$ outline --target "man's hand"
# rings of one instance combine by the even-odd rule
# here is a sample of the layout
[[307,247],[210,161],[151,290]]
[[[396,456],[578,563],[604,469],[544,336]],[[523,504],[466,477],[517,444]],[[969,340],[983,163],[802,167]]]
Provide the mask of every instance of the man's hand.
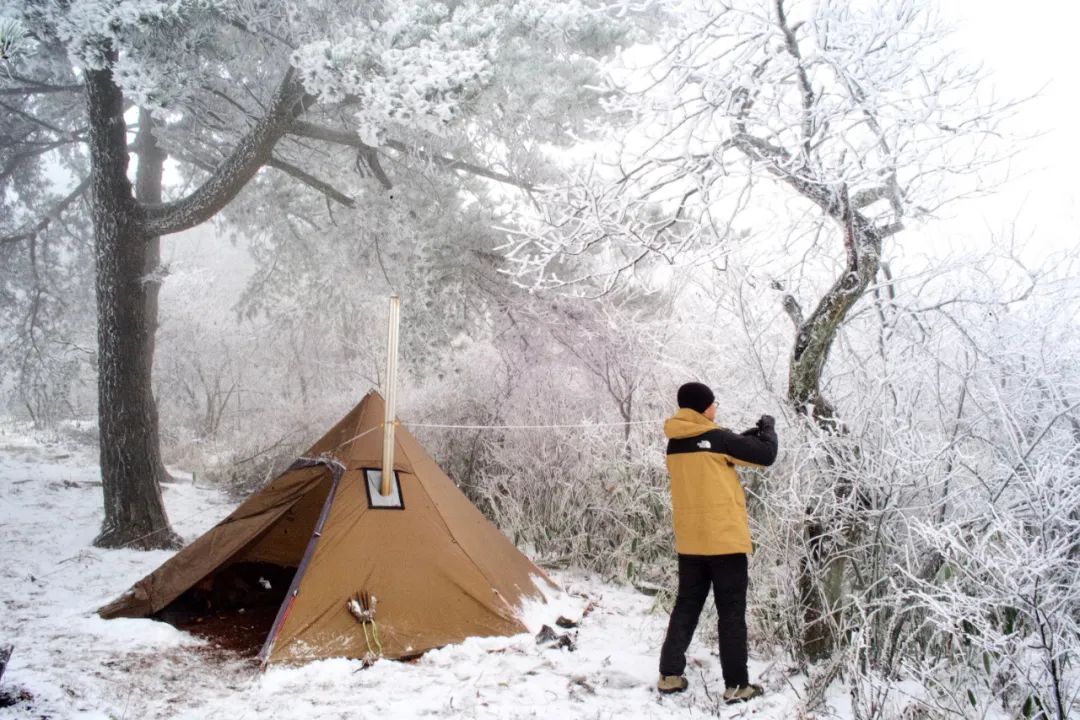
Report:
[[765,414],[760,417],[755,426],[744,431],[739,435],[748,436],[752,436],[756,437],[762,431],[775,432],[775,419],[770,415]]

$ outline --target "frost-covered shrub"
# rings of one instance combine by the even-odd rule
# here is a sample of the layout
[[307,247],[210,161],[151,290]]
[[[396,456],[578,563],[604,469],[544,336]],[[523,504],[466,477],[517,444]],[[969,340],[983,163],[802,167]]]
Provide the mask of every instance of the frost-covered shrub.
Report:
[[633,457],[628,464],[619,431],[608,428],[583,428],[536,435],[527,439],[504,433],[500,447],[492,452],[493,464],[471,491],[491,512],[493,518],[510,534],[516,543],[531,548],[539,561],[559,567],[575,566],[590,569],[611,578],[633,582],[646,587],[657,586],[667,575],[664,561],[671,561],[672,537],[666,475],[662,472],[655,449],[639,446],[631,451]]
[[[418,428],[414,430],[464,492],[518,545],[528,549],[536,561],[550,566],[587,568],[610,578],[633,582],[645,588],[666,584],[673,545],[666,475],[663,470],[662,439],[659,422],[634,425],[628,441],[617,415],[600,402],[589,374],[565,365],[541,363],[534,357],[527,367],[515,364],[521,361],[487,346],[473,345],[462,353],[463,362],[456,372],[413,393],[411,407],[424,412],[418,422],[458,425],[510,426],[487,429]],[[660,412],[647,403],[642,414]],[[429,402],[417,402],[418,397],[427,395]]]
[[253,444],[242,445],[233,449],[226,455],[219,457],[207,467],[200,481],[216,486],[236,501],[242,501],[264,486],[271,480],[286,470],[297,458],[304,448],[304,444],[285,443],[271,448],[258,447]]
[[[832,435],[804,422],[781,428],[782,458],[761,483],[751,482],[751,509],[758,546],[753,562],[751,612],[759,632],[798,659],[813,620],[831,624],[840,640],[829,659],[811,668],[809,707],[837,677],[846,682],[855,718],[987,716],[1003,708],[1010,716],[1067,718],[1080,708],[1080,675],[1076,671],[1080,610],[1076,581],[1080,574],[1080,479],[1076,457],[1080,424],[1075,418],[1080,384],[1072,359],[1076,352],[1067,283],[1047,281],[1025,306],[1000,315],[985,312],[986,303],[957,303],[946,323],[929,316],[902,316],[887,328],[889,339],[874,352],[863,341],[875,335],[870,315],[851,322],[842,349],[829,360],[844,432]],[[807,613],[806,589],[820,593],[825,614],[817,619]],[[1004,290],[970,282],[969,293],[998,298]]]

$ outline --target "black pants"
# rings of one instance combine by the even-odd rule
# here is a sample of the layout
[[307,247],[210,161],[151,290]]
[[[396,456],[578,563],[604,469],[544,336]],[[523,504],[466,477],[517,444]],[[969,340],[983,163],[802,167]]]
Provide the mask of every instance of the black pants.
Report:
[[679,555],[678,559],[679,584],[677,596],[660,656],[660,674],[665,675],[681,675],[685,672],[686,658],[685,653],[691,641],[711,585],[718,614],[718,629],[720,658],[726,688],[749,685],[747,665],[747,634],[745,618],[746,596],[748,581],[748,562],[746,554],[712,555]]

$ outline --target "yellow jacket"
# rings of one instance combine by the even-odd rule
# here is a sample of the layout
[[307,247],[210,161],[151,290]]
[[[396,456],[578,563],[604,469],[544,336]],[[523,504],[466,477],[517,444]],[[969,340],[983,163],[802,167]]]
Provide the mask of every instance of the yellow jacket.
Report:
[[684,408],[665,421],[664,432],[668,439],[667,462],[670,478],[676,549],[679,554],[706,555],[750,553],[752,548],[744,493],[734,465],[757,467],[771,465],[777,454],[777,439],[773,429],[751,429],[740,435],[720,427],[695,410]]

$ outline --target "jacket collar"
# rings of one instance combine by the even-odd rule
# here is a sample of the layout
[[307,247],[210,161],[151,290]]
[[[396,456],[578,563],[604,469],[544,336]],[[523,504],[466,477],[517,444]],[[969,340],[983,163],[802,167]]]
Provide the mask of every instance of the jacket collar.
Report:
[[666,420],[664,424],[665,437],[676,438],[691,437],[718,427],[714,422],[695,410],[687,408],[681,408],[671,417]]

